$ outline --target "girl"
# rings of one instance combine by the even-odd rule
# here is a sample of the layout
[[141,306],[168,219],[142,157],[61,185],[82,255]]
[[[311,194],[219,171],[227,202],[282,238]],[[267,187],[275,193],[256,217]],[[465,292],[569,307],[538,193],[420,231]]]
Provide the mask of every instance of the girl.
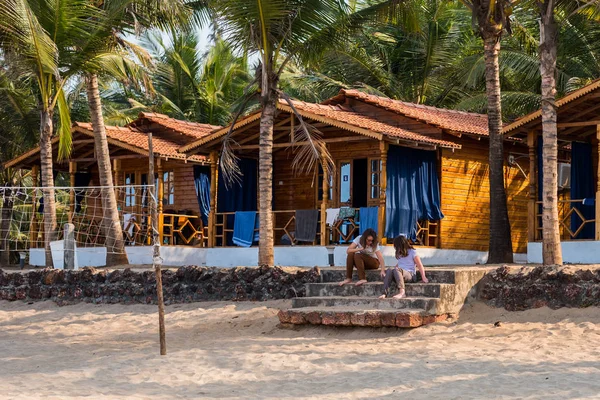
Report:
[[383,271],[385,266],[383,257],[376,232],[373,229],[369,228],[364,231],[362,235],[357,237],[347,249],[346,279],[338,284],[341,286],[351,283],[354,266],[357,270],[359,279],[356,283],[357,286],[367,283],[365,270],[372,269],[377,269],[380,265]]
[[386,274],[384,267],[381,272],[382,278],[385,274],[384,287],[384,293],[379,298],[381,299],[386,298],[392,279],[397,283],[399,290],[398,294],[394,295],[393,298],[400,298],[405,297],[405,280],[412,280],[416,267],[418,267],[423,283],[428,283],[428,279],[426,278],[424,268],[420,259],[415,250],[404,235],[400,235],[394,239],[393,243],[396,253],[397,265],[393,268],[388,269]]

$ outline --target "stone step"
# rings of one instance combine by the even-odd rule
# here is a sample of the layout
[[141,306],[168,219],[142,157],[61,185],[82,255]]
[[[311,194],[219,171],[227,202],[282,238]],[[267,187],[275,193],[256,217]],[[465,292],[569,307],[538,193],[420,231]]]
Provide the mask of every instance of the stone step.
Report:
[[[363,285],[357,286],[353,284],[347,284],[339,287],[338,283],[308,283],[306,286],[306,297],[343,296],[377,297],[383,293],[383,282],[370,282]],[[419,296],[424,297],[440,298],[442,293],[452,289],[451,284],[429,283],[407,283],[405,286],[406,296],[411,297]],[[395,284],[390,290],[390,294],[395,294],[397,291]]]
[[398,299],[390,298],[383,299],[353,296],[348,296],[344,297],[338,296],[325,296],[321,297],[301,297],[292,299],[292,308],[315,307],[353,307],[367,309],[385,309],[389,310],[408,309],[421,309],[430,312],[435,313],[441,301],[439,298],[421,297],[407,297]]
[[[435,269],[426,269],[426,275],[430,283],[442,283],[455,284],[455,271],[451,270]],[[320,270],[323,283],[339,282],[345,280],[345,268],[339,267],[324,267]],[[371,282],[383,281],[380,275],[380,270],[367,270],[367,280]],[[356,270],[353,277],[355,281],[358,280]],[[417,271],[417,281],[420,281],[420,275]]]
[[307,307],[285,310],[280,310],[278,314],[279,319],[282,324],[304,325],[305,324],[335,326],[389,327],[412,328],[436,322],[440,322],[457,316],[450,314],[431,314],[422,309],[400,310],[394,310],[368,309],[352,307]]

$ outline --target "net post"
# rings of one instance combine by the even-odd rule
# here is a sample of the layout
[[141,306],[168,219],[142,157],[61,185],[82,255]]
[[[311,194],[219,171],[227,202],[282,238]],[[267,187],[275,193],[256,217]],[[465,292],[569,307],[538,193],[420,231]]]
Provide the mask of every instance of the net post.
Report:
[[[149,188],[151,201],[150,203],[152,227],[153,247],[153,264],[155,272],[157,296],[159,323],[160,355],[167,355],[166,344],[166,339],[164,315],[164,303],[162,283],[162,270],[161,272],[162,259],[160,256],[160,242],[158,234],[158,213],[155,192],[155,186],[153,183]],[[152,133],[148,131],[149,165],[149,177],[154,180],[154,156],[152,138]],[[163,177],[159,175],[159,183]]]
[[66,223],[64,226],[64,270],[75,270],[75,241],[74,232],[75,226],[71,223]]

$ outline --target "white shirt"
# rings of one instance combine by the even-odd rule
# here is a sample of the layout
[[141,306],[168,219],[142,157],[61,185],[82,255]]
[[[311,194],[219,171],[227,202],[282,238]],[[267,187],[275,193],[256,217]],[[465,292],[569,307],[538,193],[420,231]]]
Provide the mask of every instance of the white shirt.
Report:
[[361,249],[360,253],[368,255],[374,258],[377,258],[376,252],[381,250],[381,246],[380,248],[379,243],[374,250],[372,246],[368,246],[365,248],[363,248],[360,243],[360,238],[361,240],[362,235],[360,235],[352,241],[354,242],[352,243],[356,244],[359,249]]

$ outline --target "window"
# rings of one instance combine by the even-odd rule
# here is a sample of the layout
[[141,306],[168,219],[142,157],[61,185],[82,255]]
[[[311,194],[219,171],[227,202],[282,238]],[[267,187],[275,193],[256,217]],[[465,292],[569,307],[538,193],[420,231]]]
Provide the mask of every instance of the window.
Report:
[[134,207],[136,204],[136,200],[135,177],[136,173],[125,173],[124,181],[125,183],[125,207]]
[[348,161],[344,161],[339,164],[339,201],[340,205],[345,206],[351,206],[352,182],[351,176],[352,172],[352,163]]
[[163,205],[174,205],[174,194],[175,190],[174,179],[174,171],[165,171],[163,174]]
[[382,167],[380,159],[370,159],[369,172],[370,177],[369,184],[370,189],[369,190],[371,200],[378,199],[380,198],[381,178],[381,173]]

